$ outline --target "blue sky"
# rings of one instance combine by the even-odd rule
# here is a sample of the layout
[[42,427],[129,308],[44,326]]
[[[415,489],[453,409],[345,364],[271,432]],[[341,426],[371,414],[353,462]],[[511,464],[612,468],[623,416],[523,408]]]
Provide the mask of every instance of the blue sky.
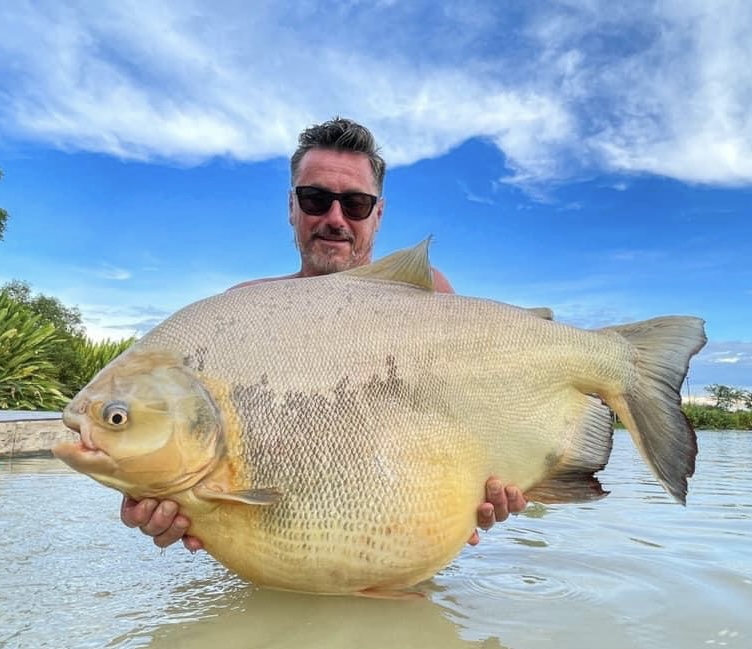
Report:
[[99,3],[5,0],[0,19],[0,204],[11,213],[0,254],[0,284],[15,278],[81,309],[88,332],[96,339],[142,333],[181,306],[246,279],[292,272],[299,266],[287,218],[288,160],[300,129],[338,114],[359,120],[374,131],[389,166],[385,188],[386,210],[376,249],[377,257],[433,234],[432,259],[460,293],[553,308],[559,320],[588,328],[668,314],[693,314],[706,318],[709,344],[691,365],[690,390],[715,382],[752,389],[752,111],[752,3],[702,0],[614,3],[605,1],[287,2],[103,0]]

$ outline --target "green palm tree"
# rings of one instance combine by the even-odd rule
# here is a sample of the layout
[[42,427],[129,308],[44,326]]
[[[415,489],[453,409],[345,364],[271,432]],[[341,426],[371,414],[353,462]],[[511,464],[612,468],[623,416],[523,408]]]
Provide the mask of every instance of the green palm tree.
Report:
[[4,293],[0,292],[0,409],[40,410],[59,410],[68,400],[58,379],[58,370],[49,359],[52,350],[63,341],[53,325],[44,321]]

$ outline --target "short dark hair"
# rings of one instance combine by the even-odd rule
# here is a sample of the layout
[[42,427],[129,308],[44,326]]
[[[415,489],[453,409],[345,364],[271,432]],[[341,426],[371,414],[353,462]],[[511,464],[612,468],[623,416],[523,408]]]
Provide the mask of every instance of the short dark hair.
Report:
[[365,127],[351,120],[337,116],[331,120],[307,128],[299,135],[297,148],[290,160],[291,176],[294,182],[301,160],[307,151],[314,149],[328,149],[361,153],[365,154],[369,159],[378,191],[381,195],[386,169],[386,163],[378,153],[379,149],[372,133]]

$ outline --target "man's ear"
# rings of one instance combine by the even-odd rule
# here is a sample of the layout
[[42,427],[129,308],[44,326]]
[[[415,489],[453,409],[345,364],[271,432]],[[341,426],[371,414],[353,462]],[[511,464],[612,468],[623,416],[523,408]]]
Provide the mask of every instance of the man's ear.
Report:
[[378,202],[376,208],[375,221],[376,219],[375,231],[378,231],[380,227],[384,209],[385,203],[385,199],[381,198]]

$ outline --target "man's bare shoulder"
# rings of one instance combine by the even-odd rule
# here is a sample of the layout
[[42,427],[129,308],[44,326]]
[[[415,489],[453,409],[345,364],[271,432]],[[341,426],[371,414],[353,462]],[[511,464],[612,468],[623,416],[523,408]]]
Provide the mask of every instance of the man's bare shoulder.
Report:
[[293,279],[299,277],[299,273],[288,274],[290,275],[254,279],[242,282],[232,286],[228,290],[232,290],[258,284],[282,280],[287,279]]
[[434,290],[439,293],[443,293],[454,294],[455,292],[453,288],[448,280],[440,271],[435,268],[432,268],[433,277],[434,285]]

